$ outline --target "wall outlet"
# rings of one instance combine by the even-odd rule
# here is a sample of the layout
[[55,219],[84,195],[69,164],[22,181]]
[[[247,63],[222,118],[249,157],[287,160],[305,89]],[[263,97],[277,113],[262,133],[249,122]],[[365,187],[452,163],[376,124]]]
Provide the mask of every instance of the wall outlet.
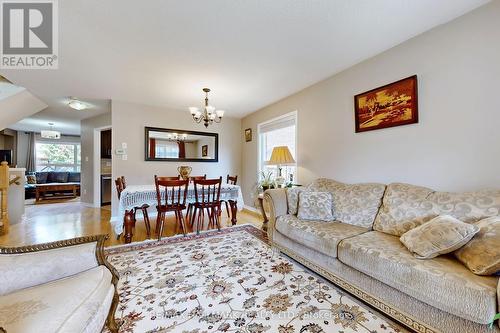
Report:
[[128,143],[124,142],[122,144],[122,149],[127,149],[127,144]]
[[87,156],[85,156],[85,162],[88,162],[89,161],[89,157]]
[[122,160],[127,160],[128,158],[129,157],[125,154],[123,155],[122,156]]
[[83,189],[83,194],[86,195],[87,194],[87,190],[85,189]]

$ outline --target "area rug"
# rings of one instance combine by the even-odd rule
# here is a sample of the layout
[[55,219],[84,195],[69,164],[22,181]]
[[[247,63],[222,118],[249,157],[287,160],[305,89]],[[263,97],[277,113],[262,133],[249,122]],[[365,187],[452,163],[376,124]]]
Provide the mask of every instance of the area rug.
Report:
[[119,289],[120,301],[116,316],[121,325],[120,332],[171,332],[194,333],[223,332],[253,333],[270,332],[276,333],[363,332],[373,333],[386,332],[407,332],[403,328],[374,312],[369,307],[347,295],[328,282],[287,257],[276,252],[269,246],[265,235],[261,230],[249,225],[225,228],[220,232],[212,231],[199,235],[192,235],[107,249],[108,259],[120,273]]

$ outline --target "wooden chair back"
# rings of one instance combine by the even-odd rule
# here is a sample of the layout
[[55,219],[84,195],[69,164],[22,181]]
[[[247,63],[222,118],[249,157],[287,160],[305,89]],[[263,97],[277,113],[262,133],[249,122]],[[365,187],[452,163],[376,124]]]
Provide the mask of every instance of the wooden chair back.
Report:
[[206,174],[202,176],[190,176],[189,179],[190,182],[194,182],[195,180],[199,181],[200,180],[206,180],[207,178],[206,179]]
[[125,188],[122,178],[124,177],[122,176],[123,177],[118,177],[115,181],[115,186],[117,191],[118,199],[122,198],[121,197],[121,194],[122,192]]
[[234,185],[236,185],[238,176],[233,176],[227,175],[227,184]]
[[[170,179],[173,177],[159,177],[155,175],[155,184],[157,197],[158,207],[163,208],[176,209],[185,206],[188,187],[188,180],[180,180],[178,179],[174,180]],[[162,193],[164,191],[163,201],[162,199]]]
[[194,188],[196,203],[206,205],[219,204],[220,198],[220,193],[222,181],[222,176],[217,179],[210,179],[194,180]]
[[182,179],[179,174],[178,176],[165,176],[157,177],[160,179],[165,181],[170,180],[180,180]]

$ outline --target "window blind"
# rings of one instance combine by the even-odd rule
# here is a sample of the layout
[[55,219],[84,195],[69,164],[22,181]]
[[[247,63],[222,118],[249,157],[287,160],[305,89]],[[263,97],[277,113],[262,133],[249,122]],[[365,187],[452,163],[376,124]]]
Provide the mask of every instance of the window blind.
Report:
[[296,119],[295,115],[291,115],[283,118],[278,119],[268,123],[261,124],[259,127],[259,133],[265,133],[276,130],[288,127],[295,126],[296,124]]

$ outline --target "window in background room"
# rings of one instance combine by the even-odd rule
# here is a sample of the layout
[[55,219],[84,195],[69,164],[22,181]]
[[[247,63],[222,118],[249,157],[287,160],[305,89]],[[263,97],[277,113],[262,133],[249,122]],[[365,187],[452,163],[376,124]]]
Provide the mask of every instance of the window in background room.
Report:
[[179,145],[177,142],[171,141],[164,141],[156,140],[155,151],[155,158],[178,158],[179,156]]
[[[294,159],[296,160],[296,140],[297,118],[297,112],[292,112],[264,123],[258,124],[259,154],[259,171],[270,171],[273,173],[273,177],[276,177],[278,173],[278,167],[275,165],[267,165],[266,163],[270,158],[274,147],[281,146],[287,146]],[[290,166],[282,166],[282,175],[286,178],[286,182],[290,182],[290,174],[293,178],[293,182],[297,183],[296,165]]]
[[81,166],[81,150],[80,143],[49,142],[36,142],[36,171],[59,171],[80,172]]

